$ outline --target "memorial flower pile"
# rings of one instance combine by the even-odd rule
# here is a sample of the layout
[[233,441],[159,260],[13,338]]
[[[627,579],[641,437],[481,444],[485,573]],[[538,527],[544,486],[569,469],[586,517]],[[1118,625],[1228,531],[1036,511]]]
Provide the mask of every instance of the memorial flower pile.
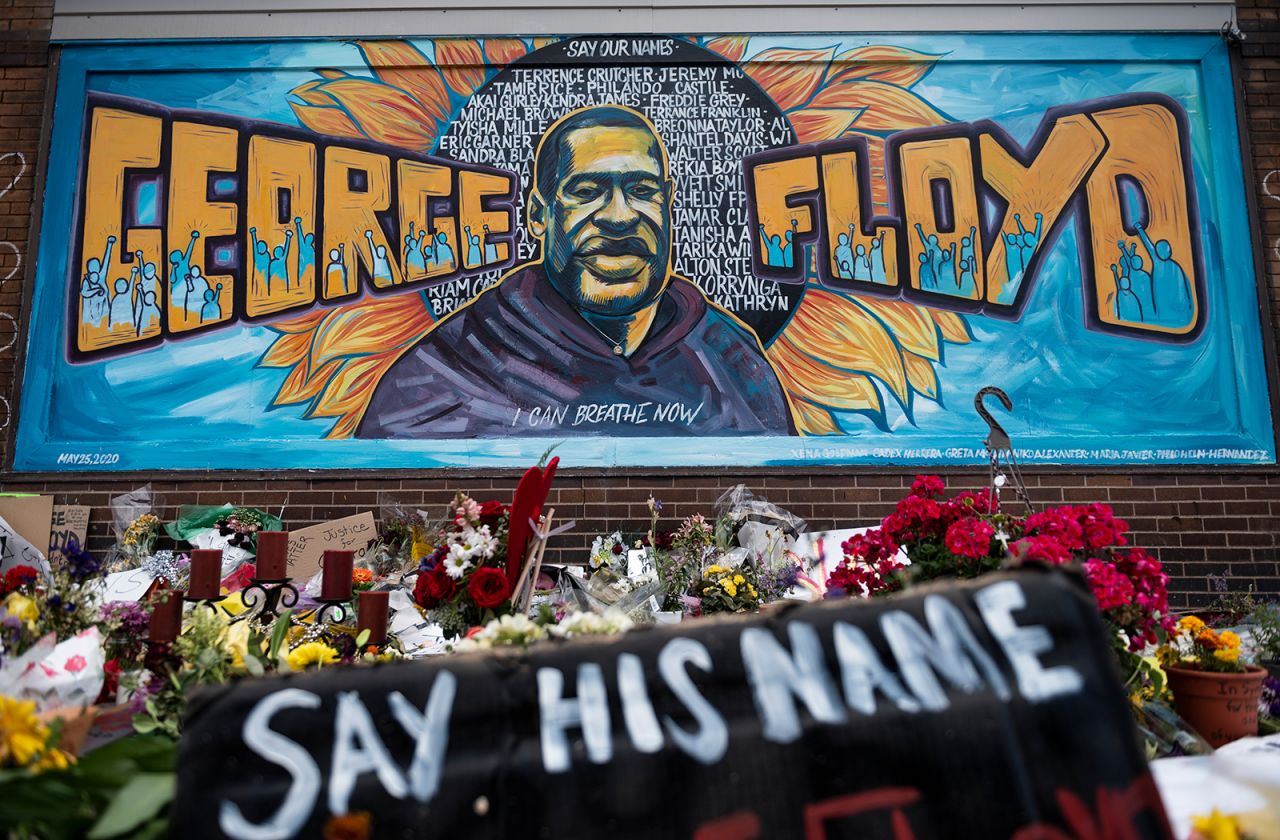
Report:
[[[830,595],[877,595],[895,592],[908,584],[948,576],[970,578],[999,568],[1007,562],[1018,564],[1039,563],[1054,566],[1073,565],[1083,573],[1104,618],[1114,627],[1119,646],[1133,653],[1157,642],[1173,625],[1167,602],[1167,579],[1158,560],[1127,542],[1128,525],[1106,505],[1059,506],[1021,518],[1002,511],[990,490],[961,492],[948,500],[943,481],[935,476],[918,476],[910,491],[878,528],[844,542],[845,559],[830,577]],[[911,564],[902,563],[899,548],[906,552]]]
[[1221,673],[1240,673],[1246,671],[1246,664],[1241,661],[1241,638],[1231,630],[1216,631],[1196,616],[1184,616],[1177,623],[1175,632],[1170,635],[1167,643],[1160,648],[1157,655],[1162,665]]
[[447,636],[455,637],[508,611],[515,581],[509,577],[506,565],[510,512],[508,507],[496,501],[476,502],[466,494],[458,493],[451,506],[452,517],[437,535],[434,551],[421,563],[414,589],[414,599],[442,628]]

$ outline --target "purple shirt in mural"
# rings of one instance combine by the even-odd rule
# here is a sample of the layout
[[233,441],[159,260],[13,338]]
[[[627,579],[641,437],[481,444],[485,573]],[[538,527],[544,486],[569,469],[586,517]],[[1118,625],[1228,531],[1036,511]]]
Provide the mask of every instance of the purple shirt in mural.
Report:
[[750,330],[710,304],[691,282],[674,276],[663,295],[648,335],[631,357],[620,356],[549,284],[539,263],[519,269],[444,320],[390,369],[378,386],[356,435],[363,438],[454,438],[584,434],[624,436],[793,434],[791,418],[781,385]]

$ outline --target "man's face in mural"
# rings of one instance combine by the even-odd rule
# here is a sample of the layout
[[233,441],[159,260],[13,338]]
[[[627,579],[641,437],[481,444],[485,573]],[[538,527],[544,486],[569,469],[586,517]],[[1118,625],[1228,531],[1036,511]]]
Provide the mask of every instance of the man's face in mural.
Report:
[[548,134],[546,142],[560,145],[551,155],[539,155],[539,165],[555,165],[554,181],[544,172],[534,174],[538,187],[530,198],[530,230],[542,240],[546,275],[559,293],[581,310],[604,316],[621,316],[637,312],[657,299],[666,286],[671,238],[671,186],[660,141],[646,125],[586,125],[574,127],[569,123],[566,131]]

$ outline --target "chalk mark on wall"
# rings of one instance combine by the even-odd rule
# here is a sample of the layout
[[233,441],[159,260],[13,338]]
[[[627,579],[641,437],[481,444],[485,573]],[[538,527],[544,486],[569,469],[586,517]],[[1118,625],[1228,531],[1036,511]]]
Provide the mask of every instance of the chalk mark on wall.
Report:
[[[0,189],[0,199],[4,198],[20,181],[26,174],[28,167],[24,154],[18,150],[0,154],[0,168],[10,161],[16,159],[17,167],[9,182]],[[0,290],[7,281],[18,275],[23,263],[23,255],[18,245],[12,241],[0,240],[0,248],[6,248],[13,251],[13,264],[5,275],[0,278]],[[9,351],[16,344],[18,329],[16,318],[11,313],[0,313],[0,317],[8,321],[13,329],[7,342],[0,349],[0,354]],[[11,417],[11,407],[7,398],[0,394],[0,400],[4,405],[3,421],[0,425],[0,429],[8,428]]]

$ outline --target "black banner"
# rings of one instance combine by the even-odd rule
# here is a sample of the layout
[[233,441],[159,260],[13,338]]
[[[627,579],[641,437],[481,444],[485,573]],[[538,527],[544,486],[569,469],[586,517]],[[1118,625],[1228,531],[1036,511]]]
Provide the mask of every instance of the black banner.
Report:
[[331,816],[369,811],[375,837],[464,838],[807,838],[979,838],[1058,840],[1080,837],[1169,838],[1170,831],[1142,756],[1095,606],[1080,582],[1059,572],[1024,571],[920,590],[891,600],[825,603],[754,617],[711,620],[635,632],[620,639],[540,645],[527,654],[472,655],[254,680],[195,698],[181,747],[175,837],[320,838]]

